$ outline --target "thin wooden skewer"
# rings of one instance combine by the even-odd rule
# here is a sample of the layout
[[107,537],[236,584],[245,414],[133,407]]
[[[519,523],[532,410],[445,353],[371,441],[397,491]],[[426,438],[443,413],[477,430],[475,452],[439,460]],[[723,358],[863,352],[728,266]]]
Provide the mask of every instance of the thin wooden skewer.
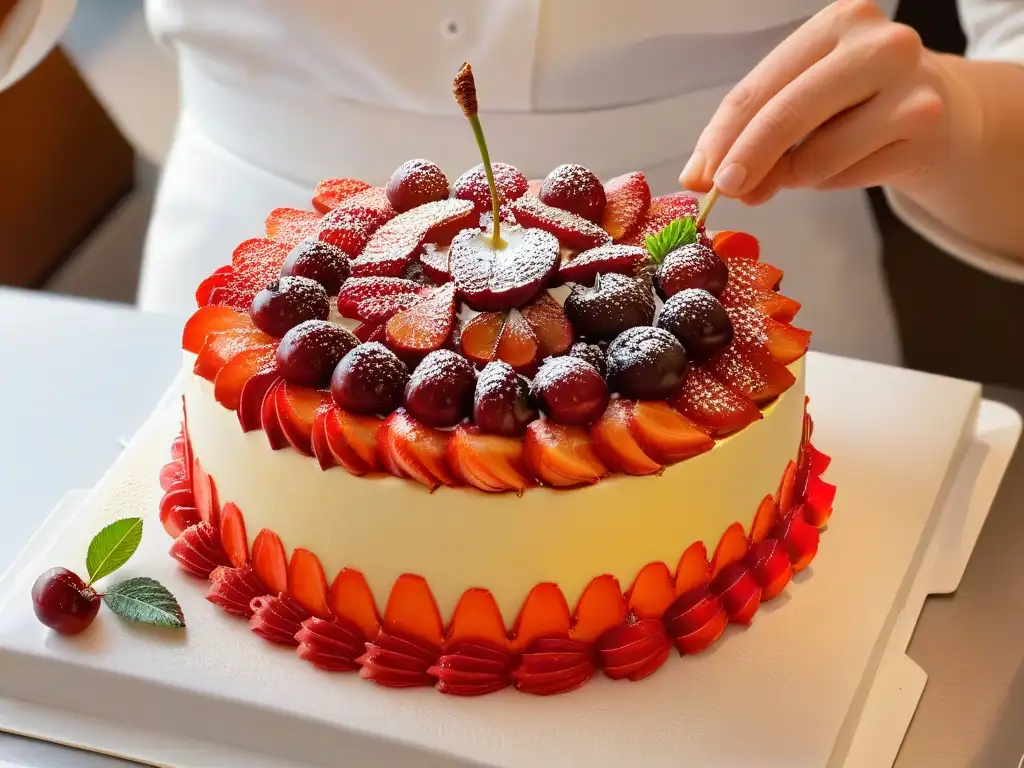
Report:
[[717,186],[712,186],[711,190],[706,195],[702,203],[700,212],[696,220],[696,225],[698,228],[703,226],[711,210],[721,195]]

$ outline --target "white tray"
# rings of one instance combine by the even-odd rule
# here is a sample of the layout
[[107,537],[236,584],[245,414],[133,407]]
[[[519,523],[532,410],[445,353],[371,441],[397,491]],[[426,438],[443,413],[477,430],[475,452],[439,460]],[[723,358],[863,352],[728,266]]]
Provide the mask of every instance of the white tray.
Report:
[[[759,613],[750,629],[730,628],[722,642],[696,657],[672,657],[654,676],[637,684],[597,679],[572,694],[540,699],[510,691],[474,699],[443,696],[429,689],[393,692],[346,674],[322,673],[285,650],[265,644],[238,621],[205,602],[203,584],[180,573],[166,553],[169,543],[156,518],[157,474],[178,424],[174,408],[157,411],[93,493],[60,505],[0,582],[0,729],[174,768],[209,766],[470,766],[748,766],[875,768],[892,765],[927,678],[904,654],[927,594],[955,590],[1020,433],[1020,418],[1007,407],[981,400],[978,385],[814,354],[807,370],[816,445],[835,459],[826,477],[840,487],[836,510],[814,565]],[[156,576],[179,597],[190,626],[184,635],[130,626],[107,614],[79,638],[61,639],[35,622],[27,595],[34,576],[52,564],[81,569],[88,537],[110,519],[145,512],[148,526],[142,547],[123,574]]]

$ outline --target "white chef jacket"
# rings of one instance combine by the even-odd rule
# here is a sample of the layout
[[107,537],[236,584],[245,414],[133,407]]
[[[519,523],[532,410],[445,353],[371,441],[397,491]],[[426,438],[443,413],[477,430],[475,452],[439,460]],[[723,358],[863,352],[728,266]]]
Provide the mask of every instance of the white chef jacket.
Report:
[[[380,185],[406,159],[424,156],[440,164],[452,179],[478,161],[476,146],[450,94],[451,77],[463,60],[472,61],[479,89],[482,118],[493,158],[514,164],[531,178],[540,178],[561,162],[579,162],[604,178],[634,170],[644,170],[656,194],[675,190],[677,175],[705,124],[729,88],[790,32],[828,4],[826,0],[633,0],[414,0],[146,0],[152,32],[177,53],[181,74],[181,115],[160,188],[148,239],[139,300],[144,309],[162,310],[190,308],[195,284],[228,258],[237,242],[260,233],[266,212],[277,206],[308,207],[312,185],[325,176],[354,176]],[[817,349],[884,362],[899,361],[895,326],[882,276],[877,235],[865,195],[855,190],[824,193],[796,189],[757,209],[726,200],[713,213],[713,228],[749,230],[761,240],[765,258],[786,270],[785,292],[804,303],[799,323],[814,330]],[[960,0],[961,17],[971,41],[969,56],[1024,61],[1024,0]],[[981,268],[1010,279],[1024,279],[1024,269],[949,234],[940,224],[896,198],[896,210],[929,238]],[[25,0],[43,6],[69,0]],[[891,13],[897,0],[880,0]]]

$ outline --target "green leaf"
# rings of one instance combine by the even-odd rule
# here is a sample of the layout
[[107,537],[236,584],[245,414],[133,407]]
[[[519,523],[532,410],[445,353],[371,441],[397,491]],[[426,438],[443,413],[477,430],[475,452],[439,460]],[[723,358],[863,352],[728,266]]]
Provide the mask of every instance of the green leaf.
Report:
[[683,245],[695,242],[697,238],[697,230],[695,221],[690,216],[674,220],[656,234],[647,236],[645,240],[645,244],[654,264],[660,264],[669,253]]
[[94,537],[89,546],[86,561],[86,568],[92,583],[114,572],[126,563],[136,551],[141,541],[144,521],[140,518],[125,518],[114,522],[104,528]]
[[147,577],[137,577],[122,582],[107,590],[104,596],[105,603],[113,612],[126,619],[137,622],[173,628],[184,628],[185,624],[183,613],[176,599],[165,587],[155,580]]

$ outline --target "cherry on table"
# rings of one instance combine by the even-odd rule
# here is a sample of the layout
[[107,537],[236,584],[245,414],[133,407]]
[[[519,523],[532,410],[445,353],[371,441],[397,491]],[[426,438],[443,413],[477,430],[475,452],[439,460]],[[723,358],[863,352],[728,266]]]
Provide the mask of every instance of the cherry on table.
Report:
[[292,328],[308,320],[325,320],[330,314],[330,302],[324,287],[310,278],[298,276],[285,276],[271,283],[254,297],[251,307],[251,316],[254,323],[259,329],[277,338],[281,338]]
[[346,328],[326,320],[307,320],[288,331],[279,344],[276,357],[278,370],[287,381],[306,387],[321,388],[328,384],[335,368],[342,358],[360,343],[358,338]]
[[101,600],[100,596],[78,576],[67,568],[55,567],[41,574],[34,583],[31,592],[34,611],[40,622],[62,635],[72,635],[82,632],[91,624],[98,612]]
[[337,295],[344,281],[348,279],[351,273],[351,268],[348,256],[341,248],[328,242],[311,238],[307,238],[297,244],[287,256],[282,266],[281,275],[302,277],[311,279],[322,285],[327,294],[331,296]]

